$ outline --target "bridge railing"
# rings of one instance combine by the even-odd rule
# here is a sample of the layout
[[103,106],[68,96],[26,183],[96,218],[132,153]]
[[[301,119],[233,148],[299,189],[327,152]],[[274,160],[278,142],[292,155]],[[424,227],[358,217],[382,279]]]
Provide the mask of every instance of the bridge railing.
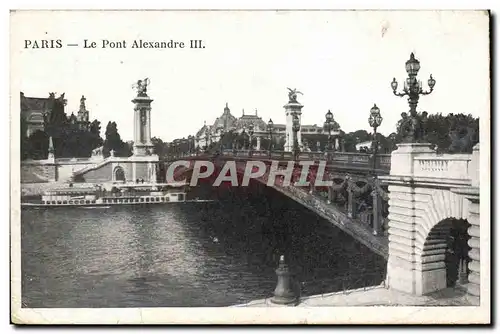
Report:
[[[356,181],[348,177],[343,182],[327,187],[316,188],[313,186],[308,187],[286,186],[283,185],[283,176],[278,176],[275,183],[275,186],[284,190],[316,210],[324,211],[325,205],[331,205],[359,223],[376,236],[387,236],[388,230],[387,221],[388,209],[388,193],[387,186],[377,178],[366,179],[364,182]],[[297,181],[292,179],[292,182]]]
[[468,154],[447,154],[439,156],[414,157],[414,176],[440,178],[457,179],[461,179],[465,180],[470,179],[470,164],[472,156]]
[[[298,161],[325,161],[329,164],[347,168],[359,168],[366,169],[374,167],[379,172],[390,171],[391,158],[390,154],[377,154],[375,167],[373,165],[373,155],[365,153],[341,152],[301,152],[298,156]],[[251,150],[239,150],[225,149],[218,153],[221,156],[228,158],[257,159],[268,160],[281,160],[288,161],[296,159],[293,152],[283,151]],[[194,158],[208,156],[213,154],[201,152],[199,153],[185,153],[167,156],[167,160],[172,160],[184,158]]]

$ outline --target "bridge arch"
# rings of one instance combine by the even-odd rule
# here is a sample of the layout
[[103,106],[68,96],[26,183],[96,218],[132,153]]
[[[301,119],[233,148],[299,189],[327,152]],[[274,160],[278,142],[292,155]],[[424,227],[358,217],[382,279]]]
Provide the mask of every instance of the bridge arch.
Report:
[[420,215],[417,219],[415,245],[416,250],[420,250],[421,255],[428,238],[433,230],[433,234],[439,229],[444,228],[444,225],[437,226],[437,225],[450,219],[461,220],[466,220],[468,215],[467,204],[467,199],[460,195],[453,193],[448,190],[434,190],[426,194],[415,195],[418,199],[415,204],[415,211],[420,211]]
[[[395,289],[418,295],[423,295],[444,289],[450,284],[452,272],[459,264],[456,259],[450,256],[453,246],[453,235],[460,231],[463,238],[468,239],[467,231],[468,223],[464,223],[468,217],[468,199],[462,195],[454,193],[449,188],[435,189],[414,185],[407,188],[392,188],[392,197],[389,202],[389,248],[388,279],[389,285]],[[460,252],[467,254],[469,249],[466,242],[461,247]],[[464,278],[468,269],[461,264],[460,270],[465,271]],[[467,259],[467,255],[461,257]]]
[[466,283],[469,246],[467,244],[469,237],[467,233],[468,221],[461,219],[447,218],[437,223],[429,232],[425,241],[420,249],[416,248],[417,260],[417,270],[421,269],[421,289],[423,294],[441,290],[459,283]]

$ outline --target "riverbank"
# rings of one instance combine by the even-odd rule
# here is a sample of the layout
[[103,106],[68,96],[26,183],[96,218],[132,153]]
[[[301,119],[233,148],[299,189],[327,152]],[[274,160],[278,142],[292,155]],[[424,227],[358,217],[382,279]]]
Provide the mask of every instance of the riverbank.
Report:
[[[69,183],[61,182],[45,182],[41,183],[21,183],[21,198],[27,197],[40,196],[46,191],[67,187],[69,186]],[[86,183],[74,183],[73,186],[75,188],[88,188],[95,189],[95,185]]]
[[[424,296],[414,296],[386,288],[384,285],[380,285],[357,289],[305,297],[301,298],[297,307],[319,307],[352,306],[474,306],[468,300],[464,290],[460,288],[448,288],[432,294]],[[266,299],[256,300],[245,304],[235,305],[231,307],[282,307],[284,306],[271,303],[271,297]]]

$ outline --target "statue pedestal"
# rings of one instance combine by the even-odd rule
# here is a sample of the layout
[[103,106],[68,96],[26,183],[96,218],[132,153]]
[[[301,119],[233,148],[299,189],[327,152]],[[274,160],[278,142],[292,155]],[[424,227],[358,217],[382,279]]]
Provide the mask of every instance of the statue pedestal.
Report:
[[413,176],[414,172],[414,158],[417,156],[423,156],[430,155],[434,156],[436,153],[431,147],[431,143],[402,143],[396,145],[398,146],[397,150],[393,151],[391,155],[391,168],[390,175],[407,176]]

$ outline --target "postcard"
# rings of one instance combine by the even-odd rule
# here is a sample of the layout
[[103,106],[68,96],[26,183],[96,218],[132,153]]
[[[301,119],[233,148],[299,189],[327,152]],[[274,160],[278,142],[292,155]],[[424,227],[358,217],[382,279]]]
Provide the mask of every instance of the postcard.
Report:
[[491,323],[490,268],[490,12],[484,11],[282,10],[12,10],[10,15],[11,221],[11,322],[19,324],[485,324]]

